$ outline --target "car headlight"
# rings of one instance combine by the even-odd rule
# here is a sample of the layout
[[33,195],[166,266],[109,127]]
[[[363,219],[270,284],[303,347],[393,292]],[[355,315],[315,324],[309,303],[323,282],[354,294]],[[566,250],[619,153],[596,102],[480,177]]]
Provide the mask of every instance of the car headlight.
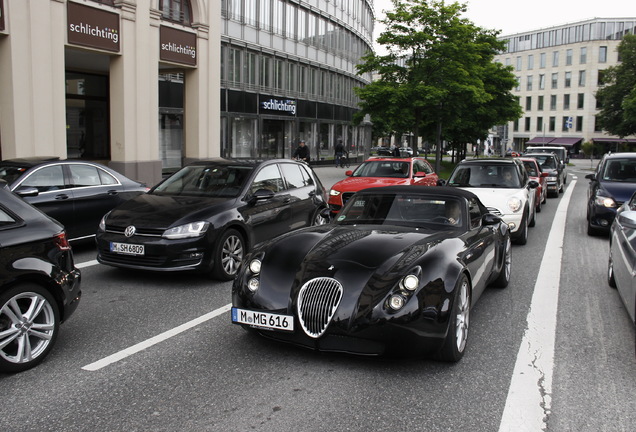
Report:
[[105,231],[106,223],[107,222],[105,222],[110,213],[111,212],[109,212],[105,214],[101,219],[98,226],[98,230],[103,232]]
[[402,279],[401,284],[402,288],[403,288],[409,291],[413,291],[416,290],[419,285],[419,279],[417,276],[413,275],[407,275]]
[[609,208],[613,208],[618,207],[616,203],[612,198],[603,196],[598,194],[595,198],[595,204],[601,206],[603,206]]
[[249,267],[250,271],[254,274],[257,275],[260,273],[262,264],[260,260],[258,259],[254,259],[250,262]]
[[521,209],[522,205],[522,201],[518,198],[517,197],[513,197],[508,200],[508,206],[512,212],[517,212]]
[[552,177],[548,176],[547,178],[546,176],[546,181],[557,181],[557,177]]
[[198,237],[202,236],[207,230],[209,226],[209,222],[198,221],[200,222],[194,222],[172,228],[168,229],[163,233],[162,237],[169,239],[180,239]]
[[331,189],[329,193],[332,196],[336,196],[340,195],[341,192],[337,191],[338,190]]
[[404,297],[398,294],[393,294],[389,299],[389,307],[394,310],[396,311],[402,308],[406,302]]

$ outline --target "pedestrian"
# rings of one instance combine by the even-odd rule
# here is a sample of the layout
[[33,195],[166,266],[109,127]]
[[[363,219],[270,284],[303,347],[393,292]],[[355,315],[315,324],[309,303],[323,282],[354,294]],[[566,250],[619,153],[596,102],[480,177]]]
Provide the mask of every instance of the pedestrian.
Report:
[[298,146],[295,151],[292,157],[295,159],[309,163],[310,159],[310,153],[309,149],[306,145],[304,140],[300,140]]
[[337,143],[335,147],[335,161],[336,167],[341,166],[339,167],[343,167],[342,158],[344,151],[344,147],[341,139],[338,139]]
[[401,155],[400,150],[398,146],[395,146],[393,150],[393,156],[396,157],[401,157]]

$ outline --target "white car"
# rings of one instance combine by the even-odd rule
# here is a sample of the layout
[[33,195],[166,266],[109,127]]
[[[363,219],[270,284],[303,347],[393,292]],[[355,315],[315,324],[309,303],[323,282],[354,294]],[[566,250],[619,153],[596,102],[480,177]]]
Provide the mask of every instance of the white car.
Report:
[[534,189],[539,186],[538,182],[530,179],[522,163],[516,159],[467,159],[456,165],[446,185],[466,189],[477,195],[490,212],[499,216],[508,224],[514,242],[520,244],[526,244],[528,236],[528,227],[534,226],[536,221],[535,193]]

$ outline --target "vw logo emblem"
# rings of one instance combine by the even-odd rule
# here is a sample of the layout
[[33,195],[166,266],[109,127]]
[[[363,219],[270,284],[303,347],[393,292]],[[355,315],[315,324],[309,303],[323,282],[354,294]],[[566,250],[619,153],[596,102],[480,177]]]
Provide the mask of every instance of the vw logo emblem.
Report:
[[124,234],[127,237],[131,237],[135,234],[136,230],[135,226],[131,226],[133,225],[129,226],[125,229]]

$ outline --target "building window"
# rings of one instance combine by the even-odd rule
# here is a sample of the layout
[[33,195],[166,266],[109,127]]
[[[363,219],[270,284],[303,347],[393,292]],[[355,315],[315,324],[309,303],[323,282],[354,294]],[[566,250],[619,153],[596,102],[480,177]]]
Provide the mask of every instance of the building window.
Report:
[[571,86],[571,72],[565,72],[565,82],[564,84],[565,88],[570,88]]
[[[190,25],[192,21],[190,0],[159,0],[159,9],[161,10],[163,19],[187,25]],[[234,3],[239,3],[239,17],[240,15],[240,2],[234,0],[228,7],[231,13],[233,11]]]
[[573,51],[572,49],[567,49],[566,52],[566,66],[568,66],[572,65],[572,61]]
[[242,51],[238,49],[230,49],[228,61],[228,75],[227,80],[231,83],[237,84],[241,82],[241,76],[240,78],[241,70],[241,59]]
[[545,88],[545,74],[540,74],[539,77],[539,88],[540,90],[544,90]]
[[584,109],[584,102],[585,94],[583,93],[579,93],[577,96],[577,109]]
[[533,86],[533,77],[532,75],[528,75],[527,78],[527,84],[526,89],[527,91],[531,91]]
[[271,87],[271,57],[261,56],[260,61],[259,81],[259,85],[264,88]]
[[554,67],[558,67],[559,65],[559,53],[558,51],[554,51],[553,53],[552,60],[552,66]]
[[256,71],[257,63],[257,55],[254,53],[246,53],[245,57],[244,70],[244,81],[248,84],[252,86],[256,86],[257,82],[257,75]]
[[569,128],[568,126],[570,117],[566,116],[565,115],[562,119],[562,132],[569,132]]
[[534,56],[531,54],[529,54],[527,60],[527,68],[528,70],[532,70],[534,66]]
[[521,77],[519,76],[516,77],[517,85],[515,88],[515,91],[520,91],[521,87]]
[[538,96],[538,104],[537,108],[540,112],[541,111],[544,109],[544,96],[542,95],[540,96]]
[[266,31],[271,31],[272,26],[271,11],[271,0],[260,0],[259,18],[259,22],[260,28]]
[[547,59],[546,61],[547,56],[546,53],[541,53],[540,56],[540,68],[544,69],[546,66]]
[[598,62],[601,63],[606,63],[607,61],[607,46],[603,46],[599,47],[599,55]]
[[603,86],[605,83],[606,71],[604,70],[600,70],[598,71],[597,86]]
[[556,110],[557,102],[557,96],[555,95],[551,95],[550,98],[550,110]]
[[529,132],[531,128],[531,118],[529,117],[525,117],[525,126],[524,124],[525,129],[523,129],[527,132]]
[[577,116],[576,119],[575,130],[578,132],[582,132],[583,128],[583,117],[581,116]]
[[517,56],[516,59],[516,70],[518,71],[522,70],[522,58],[521,56]]
[[587,48],[585,47],[581,47],[580,52],[580,64],[586,64],[587,56]]
[[552,73],[551,78],[551,88],[553,89],[557,89],[558,87],[558,73]]
[[519,130],[519,119],[515,119],[513,123],[513,130],[514,132],[518,132]]
[[594,131],[597,132],[602,132],[602,130],[600,126],[598,121],[597,116],[594,116]]
[[553,116],[549,118],[549,130],[550,132],[554,132],[555,130],[556,121],[556,117],[553,117]]
[[579,78],[578,83],[579,87],[583,87],[585,86],[586,72],[585,70],[581,70],[583,71],[579,71]]
[[569,110],[570,108],[570,94],[564,94],[563,97],[563,109],[565,110]]
[[537,132],[541,132],[543,129],[543,117],[537,117],[537,123],[536,128]]
[[526,105],[525,109],[526,111],[530,111],[532,108],[531,109],[532,103],[532,97],[528,96],[526,98]]

